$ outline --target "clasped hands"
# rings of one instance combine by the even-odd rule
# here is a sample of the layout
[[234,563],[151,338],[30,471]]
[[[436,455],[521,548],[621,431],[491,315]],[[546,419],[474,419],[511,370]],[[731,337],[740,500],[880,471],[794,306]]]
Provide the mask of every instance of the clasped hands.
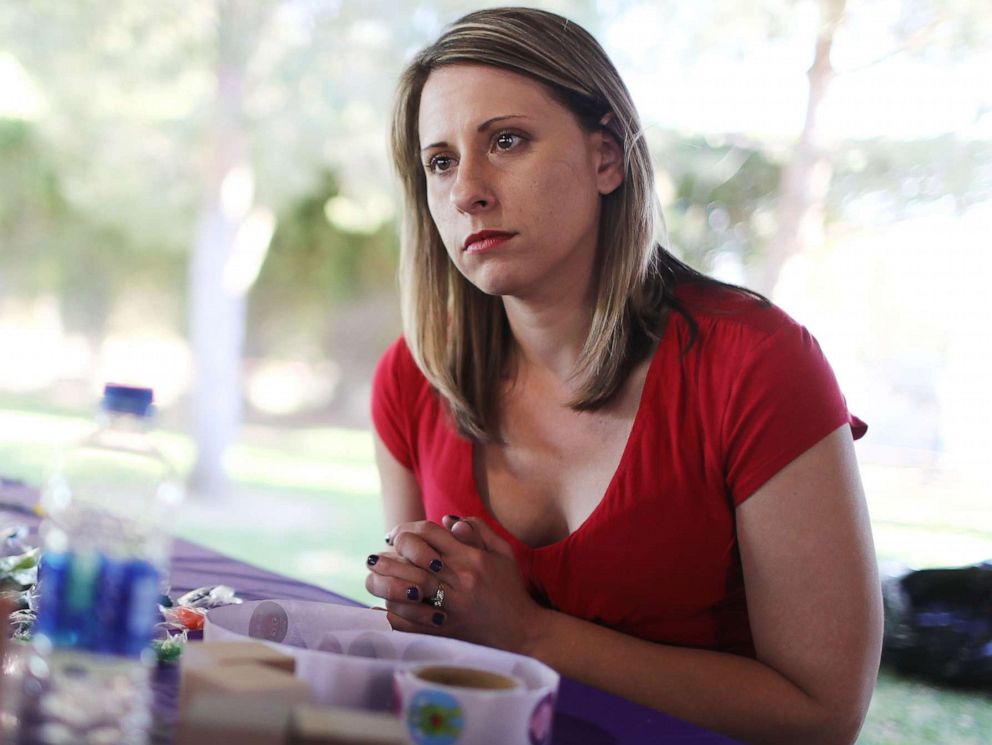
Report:
[[[369,556],[366,588],[372,595],[384,599],[389,622],[394,630],[447,636],[528,655],[537,637],[540,615],[545,611],[529,596],[511,547],[479,518],[458,518],[450,515],[443,518],[442,525],[426,520],[398,525],[385,537],[392,550]],[[443,589],[443,602],[435,606],[439,586]]]

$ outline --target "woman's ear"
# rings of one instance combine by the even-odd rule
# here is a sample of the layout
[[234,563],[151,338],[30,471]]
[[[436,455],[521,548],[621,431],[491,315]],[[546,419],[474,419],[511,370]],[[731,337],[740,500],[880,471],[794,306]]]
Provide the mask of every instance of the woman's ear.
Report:
[[598,158],[597,175],[597,186],[600,194],[606,195],[612,192],[623,183],[625,172],[623,152],[620,144],[607,125],[613,117],[613,113],[607,113],[600,122],[600,128],[594,133],[596,150]]

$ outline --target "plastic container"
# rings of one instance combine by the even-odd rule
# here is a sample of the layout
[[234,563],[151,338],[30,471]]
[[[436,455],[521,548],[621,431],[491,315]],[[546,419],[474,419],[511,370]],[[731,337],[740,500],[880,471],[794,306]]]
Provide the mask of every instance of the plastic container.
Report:
[[25,681],[21,742],[56,743],[147,743],[152,722],[149,677],[155,659],[149,643],[159,618],[157,603],[164,585],[171,540],[167,527],[182,494],[174,471],[149,439],[153,396],[151,389],[106,385],[96,430],[64,454],[41,499],[45,516],[41,530],[43,548],[39,579],[39,612],[33,639],[34,652]]

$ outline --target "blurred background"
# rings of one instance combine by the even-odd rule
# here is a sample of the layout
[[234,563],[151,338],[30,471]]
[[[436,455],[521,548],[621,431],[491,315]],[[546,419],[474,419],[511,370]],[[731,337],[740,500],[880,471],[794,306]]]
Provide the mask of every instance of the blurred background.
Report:
[[[453,0],[208,0],[162,3],[149,0],[25,0],[0,4],[0,476],[38,485],[58,448],[85,432],[104,381],[154,386],[160,412],[157,438],[190,485],[188,505],[175,516],[178,533],[245,559],[364,600],[364,556],[381,545],[382,525],[367,413],[370,377],[377,358],[400,331],[396,285],[398,190],[389,170],[386,137],[393,85],[404,62],[459,14],[496,3]],[[992,332],[992,245],[992,15],[986,0],[606,0],[525,3],[569,15],[599,37],[630,87],[644,119],[672,250],[699,269],[764,292],[813,331],[833,365],[852,410],[871,425],[858,447],[882,566],[954,566],[992,559],[992,488],[985,470],[992,459]],[[992,728],[992,702],[987,693],[950,691],[884,672],[861,743],[986,743]]]

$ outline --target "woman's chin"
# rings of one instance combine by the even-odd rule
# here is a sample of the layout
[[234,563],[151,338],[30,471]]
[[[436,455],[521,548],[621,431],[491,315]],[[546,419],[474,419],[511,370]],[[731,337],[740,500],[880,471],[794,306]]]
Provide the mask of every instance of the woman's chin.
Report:
[[467,277],[468,281],[483,293],[494,296],[517,295],[523,287],[519,279],[502,272],[480,272]]

